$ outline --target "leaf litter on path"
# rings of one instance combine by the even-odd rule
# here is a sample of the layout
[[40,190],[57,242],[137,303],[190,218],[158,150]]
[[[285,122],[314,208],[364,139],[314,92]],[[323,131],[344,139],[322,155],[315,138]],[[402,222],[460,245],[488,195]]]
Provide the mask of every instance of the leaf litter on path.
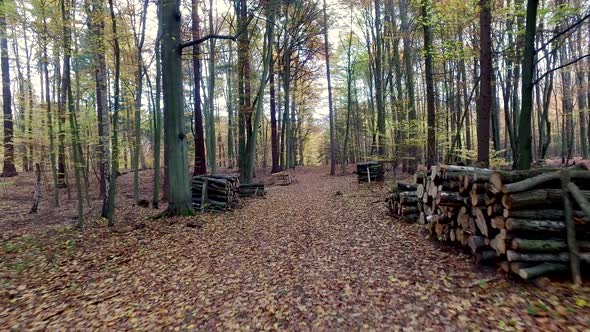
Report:
[[[146,218],[156,210],[123,208],[117,213],[124,222],[114,230],[107,229],[101,221],[81,233],[62,226],[31,230],[4,242],[0,250],[0,326],[15,330],[104,329],[158,330],[162,329],[197,330],[527,330],[584,330],[590,327],[589,289],[585,286],[574,290],[566,284],[557,284],[550,290],[544,290],[475,266],[470,257],[451,248],[444,248],[424,238],[419,226],[404,224],[389,217],[383,204],[374,203],[376,198],[385,196],[388,186],[381,184],[357,184],[354,176],[328,177],[326,168],[308,168],[297,171],[297,184],[271,187],[265,200],[246,200],[241,209],[224,214],[216,213],[154,221]],[[137,222],[143,222],[143,227],[131,227]]]

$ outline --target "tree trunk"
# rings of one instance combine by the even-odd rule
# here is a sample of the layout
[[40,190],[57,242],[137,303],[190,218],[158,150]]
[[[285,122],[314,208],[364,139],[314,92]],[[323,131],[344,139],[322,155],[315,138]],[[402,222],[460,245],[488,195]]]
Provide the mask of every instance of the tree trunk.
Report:
[[378,138],[377,143],[378,147],[377,152],[380,157],[385,157],[385,143],[386,139],[385,126],[385,113],[383,93],[383,79],[382,56],[382,42],[381,37],[382,33],[381,28],[381,5],[380,0],[374,0],[375,10],[375,70],[374,74],[375,84],[375,95],[377,111],[377,126]]
[[[192,60],[194,80],[193,98],[194,106],[194,138],[195,150],[193,175],[203,175],[207,173],[207,169],[203,128],[203,120],[201,104],[201,82],[202,74],[200,54],[201,53],[200,44],[194,44],[192,51]],[[198,0],[192,0],[192,38],[196,40],[200,38],[198,7]]]
[[[161,135],[162,130],[161,107],[161,32],[161,26],[158,24],[155,46],[155,55],[156,77],[155,89],[156,91],[154,113],[154,171],[153,186],[152,207],[156,209],[159,208],[160,177],[160,171]],[[160,20],[161,10],[159,2],[157,5],[157,12],[158,20]]]
[[146,21],[148,2],[148,0],[144,0],[142,10],[140,13],[140,33],[138,37],[134,31],[136,43],[136,73],[135,82],[136,86],[135,97],[134,118],[135,134],[133,166],[133,196],[135,201],[139,202],[139,174],[140,152],[142,147],[141,138],[141,113],[143,84],[143,58],[142,54],[145,37]]
[[531,162],[531,123],[533,100],[533,92],[534,62],[535,48],[534,50],[535,41],[538,0],[528,0],[527,8],[525,34],[525,43],[522,66],[522,98],[518,129],[518,155],[516,159],[516,169],[529,169]]
[[[403,38],[404,60],[406,79],[406,88],[408,95],[408,104],[406,108],[409,112],[409,122],[408,124],[410,141],[414,140],[417,136],[416,123],[417,118],[414,83],[414,70],[412,64],[412,51],[411,32],[409,27],[408,10],[407,0],[400,0],[400,10],[401,30]],[[414,171],[418,161],[419,150],[415,143],[411,143],[408,158],[410,158],[410,166],[407,172],[411,173]]]
[[75,181],[77,193],[77,202],[78,218],[76,228],[84,228],[83,197],[82,187],[80,151],[79,144],[79,130],[77,122],[75,119],[75,110],[73,96],[71,86],[70,64],[71,56],[71,25],[70,20],[71,4],[66,4],[66,0],[60,0],[61,12],[63,23],[63,36],[64,58],[63,72],[62,95],[62,101],[67,100],[67,104],[69,116],[69,123],[71,132],[72,144],[72,161],[74,165]]
[[119,121],[120,75],[120,52],[119,39],[117,33],[117,29],[116,20],[113,3],[113,0],[109,0],[110,17],[114,36],[114,60],[115,64],[114,81],[113,107],[111,151],[111,168],[106,197],[104,199],[103,204],[102,217],[108,219],[108,225],[112,227],[115,221],[115,207],[117,188],[117,178],[119,162],[119,149],[118,138],[119,134],[118,130],[119,126]]
[[59,207],[59,202],[58,179],[56,161],[56,155],[54,137],[50,92],[49,75],[49,61],[47,47],[48,49],[48,36],[47,21],[45,13],[46,8],[43,8],[43,15],[42,36],[41,40],[43,56],[43,69],[45,84],[45,97],[47,104],[47,120],[49,140],[50,160],[53,182],[54,186],[53,190],[54,206]]
[[[214,174],[216,171],[216,151],[215,118],[215,109],[214,105],[215,99],[215,80],[216,76],[215,53],[215,39],[211,38],[209,41],[209,58],[208,67],[209,71],[208,82],[208,106],[206,122],[208,136],[207,139],[207,156],[209,171]],[[213,16],[213,0],[209,0],[209,34],[214,35]]]
[[12,99],[10,87],[10,75],[9,70],[10,66],[9,61],[7,36],[5,4],[4,0],[0,0],[0,53],[2,82],[3,110],[4,120],[3,118],[4,134],[4,159],[2,172],[0,177],[12,177],[18,175],[14,163],[13,125],[12,106]]
[[489,167],[489,153],[490,149],[489,145],[490,133],[490,114],[492,109],[493,101],[492,87],[493,81],[492,49],[491,34],[491,22],[492,18],[491,9],[492,2],[489,0],[480,0],[480,93],[480,97],[478,101],[477,123],[478,135],[478,162],[484,167]]
[[168,149],[168,155],[166,159],[168,170],[168,207],[165,213],[170,216],[177,216],[192,214],[192,204],[189,183],[187,154],[183,99],[182,79],[183,75],[180,42],[180,24],[181,17],[179,0],[162,0],[160,22],[162,34],[161,45],[164,112],[165,142]]
[[435,164],[437,159],[436,156],[436,136],[435,132],[436,128],[435,109],[435,95],[434,88],[433,65],[432,35],[431,22],[431,5],[429,0],[421,0],[421,6],[424,34],[425,71],[427,107],[427,151],[426,162],[427,166],[431,166]]

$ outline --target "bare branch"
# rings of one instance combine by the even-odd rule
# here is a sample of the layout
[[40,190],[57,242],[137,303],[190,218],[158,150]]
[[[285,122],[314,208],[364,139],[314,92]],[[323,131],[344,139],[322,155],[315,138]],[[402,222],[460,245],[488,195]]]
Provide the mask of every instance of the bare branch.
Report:
[[590,54],[586,54],[573,60],[567,63],[554,68],[549,70],[539,77],[533,82],[533,86],[534,85],[538,84],[541,80],[549,74],[555,71],[571,65],[576,63],[584,59],[585,58],[590,57]]

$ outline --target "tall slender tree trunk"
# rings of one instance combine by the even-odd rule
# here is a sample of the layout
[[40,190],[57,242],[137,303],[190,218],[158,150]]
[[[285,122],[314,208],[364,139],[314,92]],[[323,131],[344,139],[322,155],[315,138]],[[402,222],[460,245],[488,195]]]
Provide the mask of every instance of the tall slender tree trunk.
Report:
[[[581,154],[583,159],[588,159],[589,155],[588,147],[587,118],[587,111],[588,113],[586,95],[585,91],[590,91],[588,87],[582,64],[578,63],[576,66],[576,78],[578,113],[579,113],[580,139]],[[578,28],[576,46],[578,54],[582,55],[584,51],[582,48],[582,29]]]
[[[573,108],[574,108],[572,96],[572,89],[571,74],[569,68],[565,68],[561,70],[562,92],[562,111],[564,112],[565,122],[564,121],[565,128],[564,135],[565,141],[566,163],[573,159],[574,146],[574,137]],[[561,46],[560,51],[560,59],[561,65],[566,64],[569,60],[567,48],[568,49],[567,43]]]
[[272,63],[272,47],[274,36],[274,8],[272,2],[266,5],[267,18],[266,29],[264,36],[263,49],[263,71],[260,77],[260,81],[256,99],[256,111],[254,115],[252,135],[247,139],[247,153],[248,159],[245,164],[245,172],[247,176],[244,183],[251,183],[254,175],[254,171],[256,155],[257,136],[258,136],[260,122],[263,115],[263,100],[266,83]]
[[538,0],[528,0],[525,33],[525,47],[523,56],[522,73],[522,106],[520,112],[520,116],[518,130],[518,154],[516,164],[516,168],[521,169],[529,169],[531,162],[531,124],[533,97],[534,58],[535,50],[534,50],[536,27]]
[[232,41],[228,41],[228,45],[229,53],[227,67],[227,104],[228,118],[227,149],[228,169],[233,169],[235,162],[234,125],[234,104],[235,100],[234,95],[233,76],[233,48]]
[[[161,161],[160,163],[162,122],[161,115],[161,35],[161,25],[158,25],[155,46],[155,57],[156,75],[155,90],[154,121],[154,167],[153,186],[152,207],[156,209],[159,208],[159,202],[160,198],[159,194],[160,190],[160,175]],[[157,5],[157,11],[158,21],[160,20],[161,10],[161,6],[159,2]]]
[[[330,70],[329,45],[328,34],[327,11],[326,0],[323,0],[323,20],[324,42],[324,52],[326,64],[326,74],[328,89],[329,113],[330,139],[330,175],[336,175],[336,157],[335,134],[334,111],[332,95],[331,75]],[[375,0],[376,7],[379,0]]]
[[142,10],[140,13],[140,34],[135,36],[136,44],[136,74],[135,81],[136,87],[135,95],[134,120],[135,134],[133,166],[133,195],[135,202],[139,201],[139,174],[140,152],[142,148],[141,137],[141,112],[143,88],[143,47],[145,39],[146,20],[147,14],[148,0],[144,0]]
[[377,126],[378,138],[377,142],[378,146],[377,152],[380,157],[385,157],[385,144],[386,140],[385,125],[385,111],[383,93],[383,79],[382,56],[382,47],[381,14],[381,0],[374,0],[375,12],[375,70],[374,74],[375,82],[375,95],[377,111]]
[[427,149],[426,164],[429,166],[435,165],[437,159],[436,142],[436,136],[435,132],[436,128],[436,118],[434,85],[433,70],[433,60],[431,20],[431,5],[429,0],[421,0],[421,5],[424,34],[425,70],[426,82],[427,104]]
[[[208,133],[207,142],[208,140],[207,149],[208,167],[212,173],[216,173],[216,156],[215,113],[215,80],[216,76],[215,55],[215,39],[211,38],[209,41],[209,56],[208,67],[209,71],[208,82],[208,100],[207,123]],[[209,34],[214,35],[213,16],[213,0],[209,0]]]
[[12,99],[10,87],[10,81],[8,47],[6,21],[6,9],[4,0],[0,0],[0,55],[2,82],[3,110],[4,142],[4,159],[2,172],[0,176],[5,177],[12,177],[17,175],[16,168],[14,162],[13,124],[12,107]]
[[[203,128],[203,119],[201,93],[201,81],[202,77],[201,56],[200,44],[194,44],[192,51],[192,60],[194,80],[193,98],[194,100],[194,140],[195,150],[193,175],[202,175],[207,173],[207,168]],[[195,40],[200,38],[200,22],[198,14],[198,0],[192,0],[192,36]]]
[[74,165],[75,181],[77,193],[77,197],[78,219],[76,225],[77,228],[83,228],[84,224],[82,180],[81,170],[82,164],[80,156],[79,137],[79,130],[77,122],[75,118],[75,108],[71,85],[71,24],[70,20],[71,10],[71,3],[66,4],[66,0],[61,0],[61,12],[63,23],[63,38],[64,56],[62,92],[62,101],[67,103],[72,142],[72,160]]
[[[412,57],[411,32],[409,28],[408,9],[407,0],[400,0],[400,10],[401,30],[403,38],[404,58],[406,85],[408,103],[406,108],[408,111],[408,128],[410,141],[412,141],[416,138],[418,130],[417,129],[418,124],[416,123],[417,117],[415,97],[414,79],[412,61]],[[413,143],[411,143],[408,156],[410,163],[408,171],[411,173],[415,170],[418,162],[419,148]]]
[[120,88],[120,52],[119,37],[117,33],[117,22],[114,11],[113,0],[109,0],[109,8],[113,34],[114,54],[114,79],[113,83],[114,87],[113,96],[112,138],[111,143],[111,168],[107,191],[107,194],[103,202],[103,206],[102,217],[108,219],[108,225],[112,227],[115,221],[115,207],[117,188],[117,178],[119,162],[119,110]]
[[478,103],[477,117],[478,141],[478,148],[477,161],[484,167],[489,167],[489,162],[490,146],[489,142],[490,138],[490,123],[492,107],[494,103],[493,96],[493,76],[494,74],[492,60],[491,27],[492,16],[491,11],[492,2],[489,0],[480,0],[480,97]]
[[274,71],[274,67],[272,64],[270,67],[269,79],[270,89],[270,115],[271,137],[271,150],[272,168],[271,173],[279,172],[280,170],[279,157],[280,159],[279,150],[279,138],[278,134],[276,114],[277,110],[276,107],[276,103]]
[[49,142],[49,155],[54,188],[53,189],[54,206],[58,208],[59,204],[58,178],[57,173],[56,158],[53,123],[52,117],[50,88],[49,77],[49,72],[48,44],[48,36],[47,21],[45,13],[45,8],[43,8],[43,16],[41,41],[43,56],[43,61],[42,61],[45,84],[45,99],[47,103],[47,118]]
[[108,109],[107,75],[104,39],[104,20],[105,8],[102,0],[94,0],[87,4],[87,10],[89,17],[88,22],[94,41],[94,50],[93,65],[95,76],[96,100],[96,109],[98,121],[98,129],[99,143],[97,147],[99,162],[99,186],[100,198],[103,200],[106,194],[109,159],[109,155],[110,119]]

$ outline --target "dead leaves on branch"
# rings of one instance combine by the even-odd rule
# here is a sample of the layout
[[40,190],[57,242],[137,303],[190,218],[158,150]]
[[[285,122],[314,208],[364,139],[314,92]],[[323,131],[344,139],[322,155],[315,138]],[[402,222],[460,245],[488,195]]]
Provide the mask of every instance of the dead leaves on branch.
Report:
[[587,288],[575,290],[558,284],[549,292],[475,267],[469,257],[453,250],[439,248],[420,234],[417,226],[398,222],[387,216],[384,204],[374,202],[387,191],[387,186],[357,184],[354,177],[327,177],[325,169],[306,169],[297,173],[299,182],[290,186],[270,188],[267,200],[248,200],[240,210],[224,214],[206,214],[192,217],[150,221],[142,208],[125,210],[119,213],[126,220],[114,232],[100,224],[81,233],[62,228],[12,239],[2,244],[0,255],[0,318],[2,325],[16,329],[102,329],[263,330],[398,330],[404,328],[418,330],[440,330],[446,327],[456,330],[559,330],[567,326],[580,330],[590,327],[590,296]]

